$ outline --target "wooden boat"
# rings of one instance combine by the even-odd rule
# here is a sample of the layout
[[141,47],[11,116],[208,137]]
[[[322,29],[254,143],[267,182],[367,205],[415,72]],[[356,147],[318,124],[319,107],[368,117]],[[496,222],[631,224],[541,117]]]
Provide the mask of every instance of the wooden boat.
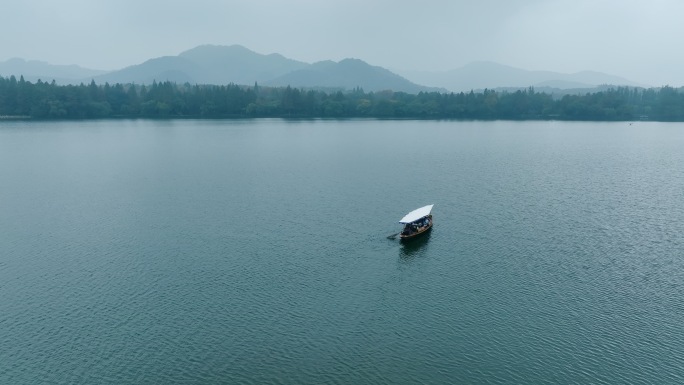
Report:
[[405,225],[400,235],[400,240],[409,240],[419,236],[428,232],[432,229],[433,221],[431,211],[434,205],[428,205],[412,211],[404,216],[399,222]]

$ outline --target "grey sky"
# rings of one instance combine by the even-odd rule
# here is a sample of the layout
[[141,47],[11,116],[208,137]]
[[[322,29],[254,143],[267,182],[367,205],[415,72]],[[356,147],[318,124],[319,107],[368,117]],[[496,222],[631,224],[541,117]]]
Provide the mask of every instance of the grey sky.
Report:
[[309,62],[331,59],[337,61],[348,57],[359,58],[371,64],[393,69],[416,70],[443,70],[454,69],[473,61],[487,60],[526,69],[565,72],[592,70],[609,73],[650,85],[684,86],[684,52],[679,45],[684,32],[684,0],[420,0],[192,0],[6,0],[2,7],[3,20],[0,24],[0,62],[15,57],[59,64],[75,64],[94,69],[117,69],[159,56],[174,55],[201,44],[240,45],[263,54],[278,52],[289,58]]

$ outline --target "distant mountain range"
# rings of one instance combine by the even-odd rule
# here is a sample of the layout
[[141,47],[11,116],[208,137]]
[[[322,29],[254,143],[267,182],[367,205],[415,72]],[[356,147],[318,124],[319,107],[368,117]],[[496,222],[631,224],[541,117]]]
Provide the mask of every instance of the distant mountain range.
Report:
[[129,83],[144,84],[166,81],[196,84],[227,84],[279,86],[333,90],[349,90],[359,87],[366,91],[392,90],[410,93],[427,92],[455,92],[485,89],[512,89],[533,86],[539,90],[554,90],[591,89],[601,85],[618,85],[643,86],[622,78],[602,73],[586,71],[573,74],[565,74],[547,71],[529,71],[490,62],[475,62],[455,70],[440,72],[405,71],[398,74],[382,67],[373,66],[359,59],[345,59],[338,62],[324,61],[311,64],[287,58],[279,54],[262,55],[239,45],[226,46],[202,45],[173,56],[154,58],[142,63],[111,72],[88,69],[77,66],[52,65],[45,62],[12,59],[0,63],[0,76],[22,76],[29,81],[55,81],[60,84],[88,83],[92,80],[99,84]]
[[456,92],[473,90],[511,88],[525,88],[531,86],[538,88],[561,89],[565,90],[576,89],[589,89],[604,85],[644,87],[649,87],[617,76],[591,71],[585,71],[569,74],[547,71],[530,71],[491,62],[474,62],[458,69],[441,72],[402,71],[402,75],[418,83],[428,85],[438,85],[451,91]]
[[39,80],[50,82],[53,80],[60,84],[77,83],[86,78],[92,78],[107,73],[106,71],[88,69],[74,65],[54,65],[41,61],[28,61],[18,58],[14,58],[0,63],[0,76],[8,77],[14,75],[18,78],[23,75],[25,80],[34,82]]

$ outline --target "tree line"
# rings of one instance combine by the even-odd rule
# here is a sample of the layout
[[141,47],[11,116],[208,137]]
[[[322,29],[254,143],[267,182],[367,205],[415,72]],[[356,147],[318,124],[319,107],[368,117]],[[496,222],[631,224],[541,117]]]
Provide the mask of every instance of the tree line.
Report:
[[359,88],[350,91],[308,90],[290,87],[274,87],[226,85],[198,85],[154,82],[150,85],[122,84],[103,84],[58,85],[54,82],[31,82],[13,77],[0,77],[0,115],[41,119],[157,118],[212,118],[283,117],[312,118],[393,118],[428,119],[539,119],[621,121],[629,120],[684,121],[684,90],[668,87],[646,89],[627,87],[618,87],[582,95],[566,95],[560,98],[530,88],[511,92],[490,90],[455,93],[423,92],[416,94],[389,91],[365,92]]

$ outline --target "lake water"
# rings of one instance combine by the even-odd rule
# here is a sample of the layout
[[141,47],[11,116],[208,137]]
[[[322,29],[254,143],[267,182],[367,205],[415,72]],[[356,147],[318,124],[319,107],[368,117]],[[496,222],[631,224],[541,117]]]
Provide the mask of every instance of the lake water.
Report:
[[[0,122],[0,384],[82,383],[401,384],[684,383],[684,124],[532,122],[203,120],[125,121],[83,122]],[[401,230],[397,221],[408,211],[433,203],[435,227],[429,236],[406,246],[386,237]]]

